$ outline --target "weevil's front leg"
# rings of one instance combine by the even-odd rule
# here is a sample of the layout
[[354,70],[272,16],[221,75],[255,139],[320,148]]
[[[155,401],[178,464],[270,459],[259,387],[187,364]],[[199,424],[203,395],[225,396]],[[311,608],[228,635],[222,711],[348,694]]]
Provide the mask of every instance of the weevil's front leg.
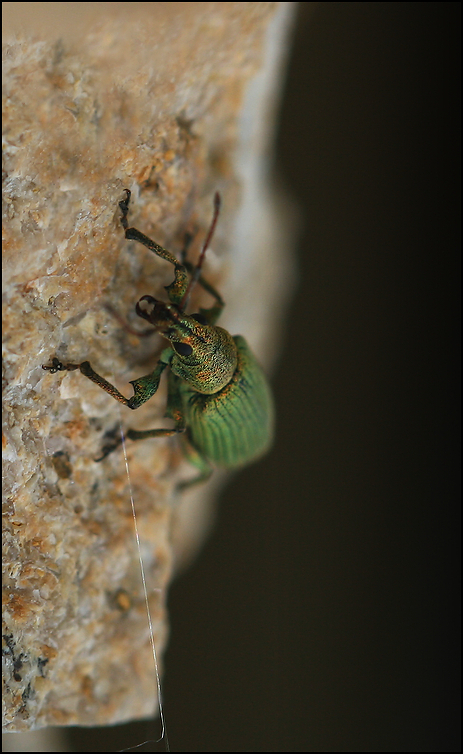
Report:
[[164,370],[169,364],[173,354],[172,349],[169,347],[162,352],[159,360],[154,370],[147,375],[131,382],[135,394],[129,399],[122,394],[110,383],[104,378],[94,371],[89,362],[85,361],[79,364],[74,364],[70,363],[64,364],[54,357],[51,366],[43,365],[43,369],[47,370],[53,373],[60,371],[74,371],[78,369],[88,378],[108,393],[115,399],[132,409],[136,409],[149,399],[157,391],[161,375]]
[[188,286],[188,274],[184,265],[179,263],[175,256],[135,228],[128,226],[127,218],[131,193],[128,189],[125,189],[126,193],[126,199],[119,202],[119,206],[122,211],[121,222],[125,231],[125,237],[130,240],[136,240],[160,257],[171,263],[175,269],[175,275],[174,280],[170,285],[166,287],[170,301],[175,304],[179,305],[182,300]]
[[158,389],[161,375],[165,368],[169,365],[173,355],[173,349],[169,346],[162,351],[158,362],[154,370],[149,374],[129,382],[133,385],[134,394],[128,404],[130,408],[135,409],[139,407],[155,394]]
[[42,369],[49,371],[53,374],[59,371],[73,371],[78,370],[96,384],[111,395],[115,399],[127,406],[131,407],[129,402],[133,399],[128,399],[123,395],[109,382],[95,372],[88,361],[85,361],[77,364],[69,363],[64,364],[55,357],[53,357],[51,366],[46,365],[42,365]]
[[[95,372],[88,361],[77,364],[64,364],[54,357],[50,366],[43,365],[43,369],[55,373],[59,371],[74,371],[78,369],[93,382],[110,394],[115,399],[132,409],[136,409],[149,399],[157,391],[162,373],[169,364],[173,354],[172,348],[168,347],[163,351],[155,368],[151,373],[131,382],[135,394],[129,399],[124,396],[110,383]],[[133,440],[151,437],[171,436],[185,431],[183,420],[175,429],[160,429],[141,431],[129,429],[126,434],[128,438]],[[116,449],[122,443],[122,437],[112,437],[110,441],[103,446],[101,456],[95,460],[100,461]]]

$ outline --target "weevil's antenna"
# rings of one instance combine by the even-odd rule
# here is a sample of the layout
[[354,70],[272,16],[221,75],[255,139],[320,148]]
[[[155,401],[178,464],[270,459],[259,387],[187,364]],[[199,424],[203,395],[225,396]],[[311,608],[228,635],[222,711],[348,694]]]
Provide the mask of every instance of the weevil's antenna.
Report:
[[187,307],[191,293],[199,278],[206,251],[211,241],[218,218],[221,204],[221,198],[219,192],[217,191],[214,196],[214,212],[212,221],[206,238],[204,243],[197,263],[191,276],[189,284],[181,301],[179,307],[182,311]]

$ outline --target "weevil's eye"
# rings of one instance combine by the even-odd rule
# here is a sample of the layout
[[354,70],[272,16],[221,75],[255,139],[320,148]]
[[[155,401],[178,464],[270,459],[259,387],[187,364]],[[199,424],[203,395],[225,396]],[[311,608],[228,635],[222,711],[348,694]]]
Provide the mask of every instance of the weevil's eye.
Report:
[[191,317],[201,324],[206,325],[208,324],[207,320],[205,316],[199,313],[194,313],[196,314],[192,314]]
[[180,342],[174,342],[173,341],[172,346],[176,352],[177,353],[182,356],[190,356],[193,351],[192,347],[189,344]]

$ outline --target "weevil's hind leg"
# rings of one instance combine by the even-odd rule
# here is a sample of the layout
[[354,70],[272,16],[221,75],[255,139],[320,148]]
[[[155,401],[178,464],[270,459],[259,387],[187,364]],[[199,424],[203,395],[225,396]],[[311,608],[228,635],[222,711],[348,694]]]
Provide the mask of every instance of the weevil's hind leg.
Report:
[[[171,372],[169,374],[168,401],[166,415],[174,420],[175,424],[175,428],[167,429],[162,428],[158,429],[141,430],[129,429],[126,432],[126,437],[131,440],[140,440],[151,438],[166,437],[184,433],[186,431],[185,426],[185,419],[182,406],[182,401],[179,378]],[[143,378],[132,382],[135,392],[142,394],[144,390],[150,389],[150,380],[151,374]],[[162,361],[158,362],[158,369],[160,364],[166,366],[172,353],[171,348],[166,348],[161,355]],[[119,438],[114,448],[109,445],[103,448],[103,458],[122,442]]]
[[131,440],[141,440],[149,438],[166,437],[175,435],[183,432],[186,430],[183,428],[164,429],[162,428],[160,429],[140,430],[128,429],[126,433],[126,437]]
[[186,480],[178,484],[176,489],[180,491],[184,490],[208,480],[213,473],[213,469],[209,462],[189,443],[184,435],[181,439],[182,450],[185,459],[199,471],[199,474],[191,479]]
[[[183,429],[173,428],[175,429],[162,429],[140,430],[128,429],[125,433],[125,438],[132,440],[141,440],[149,438],[163,437],[172,436],[184,432]],[[122,444],[123,440],[122,436],[120,434],[116,437],[114,437],[114,432],[111,433],[110,441],[102,446],[102,455],[94,460],[99,462],[105,458],[115,450]]]

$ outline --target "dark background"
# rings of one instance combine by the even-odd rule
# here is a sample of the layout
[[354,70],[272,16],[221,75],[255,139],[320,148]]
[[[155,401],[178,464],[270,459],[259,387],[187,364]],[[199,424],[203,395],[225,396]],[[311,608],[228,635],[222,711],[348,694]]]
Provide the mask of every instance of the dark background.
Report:
[[[459,517],[460,93],[460,3],[301,3],[287,79],[278,138],[278,169],[301,207],[305,225],[299,247],[298,289],[289,314],[285,346],[274,382],[278,401],[278,440],[269,457],[238,475],[223,494],[217,526],[194,565],[172,586],[169,602],[171,633],[163,684],[166,723],[172,751],[459,751],[459,562],[460,521]],[[153,723],[90,730],[91,743],[84,742],[85,729],[71,732],[73,750],[116,751],[157,735]],[[163,744],[140,749],[164,750]]]

